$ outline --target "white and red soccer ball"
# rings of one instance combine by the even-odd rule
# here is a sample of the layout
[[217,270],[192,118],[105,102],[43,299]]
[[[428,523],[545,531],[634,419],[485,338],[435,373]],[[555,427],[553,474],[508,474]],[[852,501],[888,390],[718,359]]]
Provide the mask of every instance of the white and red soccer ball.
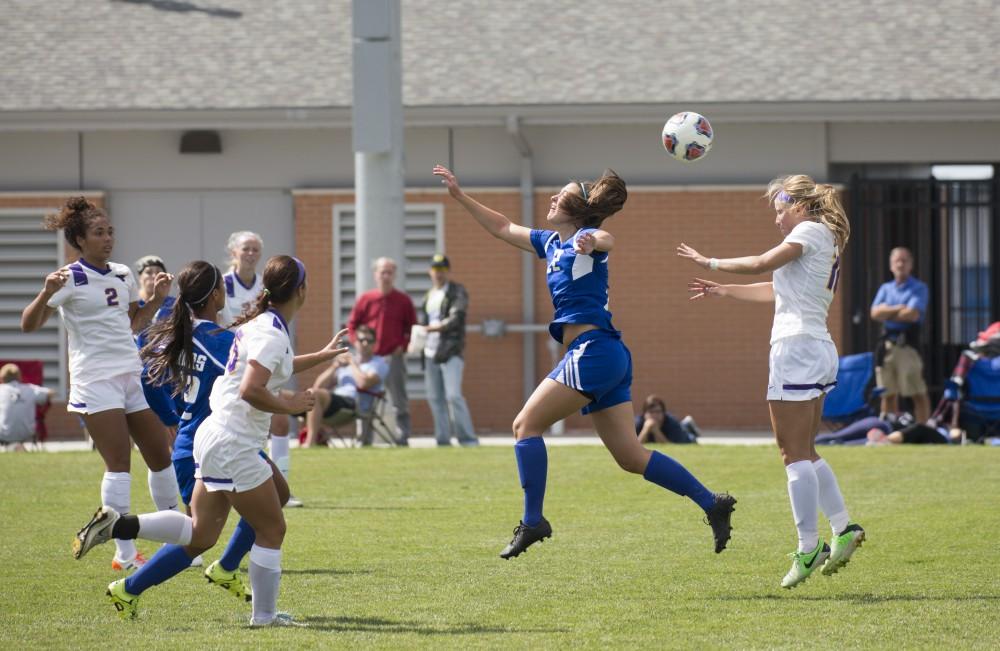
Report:
[[665,124],[662,131],[662,143],[667,152],[674,158],[683,162],[690,162],[703,158],[712,147],[714,132],[710,123],[704,116],[694,112],[687,111],[678,113],[672,116]]

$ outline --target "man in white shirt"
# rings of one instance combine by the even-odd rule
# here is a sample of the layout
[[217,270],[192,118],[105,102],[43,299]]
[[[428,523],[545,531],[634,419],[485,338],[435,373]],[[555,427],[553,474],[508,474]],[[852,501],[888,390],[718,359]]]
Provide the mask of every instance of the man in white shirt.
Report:
[[24,450],[23,443],[36,435],[36,406],[48,403],[51,398],[52,390],[29,383],[22,383],[20,370],[16,364],[6,364],[0,370],[0,444],[5,445],[13,443],[16,450]]

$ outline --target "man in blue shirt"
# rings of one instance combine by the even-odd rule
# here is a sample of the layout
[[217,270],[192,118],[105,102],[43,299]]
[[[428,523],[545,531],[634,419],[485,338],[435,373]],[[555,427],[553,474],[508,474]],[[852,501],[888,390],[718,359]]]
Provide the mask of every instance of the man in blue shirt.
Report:
[[881,285],[871,306],[871,318],[883,323],[883,334],[879,341],[876,353],[876,381],[878,386],[884,389],[881,405],[882,417],[895,415],[898,410],[898,396],[910,397],[914,404],[914,416],[917,422],[925,422],[930,415],[930,405],[926,384],[923,378],[923,363],[918,351],[920,328],[927,310],[929,295],[927,284],[911,276],[913,261],[912,253],[906,247],[895,247],[890,254],[890,269],[895,279]]

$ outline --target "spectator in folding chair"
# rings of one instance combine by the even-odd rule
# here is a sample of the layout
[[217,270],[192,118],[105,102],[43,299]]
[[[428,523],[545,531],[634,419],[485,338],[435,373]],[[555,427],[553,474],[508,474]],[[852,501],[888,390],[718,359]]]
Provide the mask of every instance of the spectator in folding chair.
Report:
[[308,447],[319,443],[323,424],[333,426],[346,424],[356,419],[360,420],[362,427],[360,438],[361,444],[367,446],[372,444],[374,436],[371,419],[363,417],[371,412],[377,397],[383,390],[383,383],[389,373],[389,362],[383,357],[374,355],[376,340],[375,332],[367,325],[359,325],[355,331],[356,353],[346,353],[336,358],[326,370],[317,377],[312,388],[316,400],[314,408],[307,414],[307,432],[304,445]]
[[17,364],[9,363],[0,368],[0,445],[5,446],[13,444],[16,451],[24,450],[24,442],[35,439],[37,426],[36,413],[36,406],[48,404],[51,399],[52,391],[47,388],[21,381],[21,372]]

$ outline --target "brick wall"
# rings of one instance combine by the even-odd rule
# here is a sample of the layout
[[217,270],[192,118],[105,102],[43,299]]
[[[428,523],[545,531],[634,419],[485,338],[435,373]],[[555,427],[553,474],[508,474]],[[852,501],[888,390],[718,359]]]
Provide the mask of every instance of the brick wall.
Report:
[[[772,211],[761,198],[759,189],[703,188],[687,190],[633,188],[626,208],[605,224],[617,239],[610,261],[612,310],[616,326],[623,331],[634,360],[633,399],[639,403],[648,393],[658,393],[677,416],[690,413],[707,428],[767,429],[768,421],[765,399],[768,341],[773,306],[722,300],[689,302],[686,287],[688,278],[707,273],[675,257],[675,246],[683,240],[711,257],[729,257],[761,253],[779,242]],[[469,323],[493,317],[511,323],[520,322],[520,251],[488,236],[448,195],[436,192],[408,192],[406,203],[426,202],[445,205],[445,241],[455,280],[466,285],[471,297]],[[465,391],[476,427],[483,431],[507,431],[522,402],[521,334],[488,340],[478,334],[469,334],[466,358]],[[330,268],[332,206],[353,201],[353,194],[311,192],[295,194],[297,252],[311,268]],[[305,351],[325,344],[332,331],[332,284],[326,274],[312,272],[309,299],[298,319],[298,349]],[[471,192],[482,202],[517,220],[520,213],[520,197],[514,189]],[[552,310],[544,280],[544,267],[540,261],[536,269],[536,313],[540,322],[551,318]],[[545,335],[536,335],[538,353],[535,374],[540,380],[552,368]],[[423,401],[413,401],[414,428],[428,432],[432,421]],[[535,224],[543,224],[551,192],[537,192]],[[839,343],[841,332],[840,300],[836,299],[830,318],[831,332]],[[573,416],[567,424],[570,429],[588,429],[588,418]],[[731,282],[755,282],[764,278],[731,276]]]

